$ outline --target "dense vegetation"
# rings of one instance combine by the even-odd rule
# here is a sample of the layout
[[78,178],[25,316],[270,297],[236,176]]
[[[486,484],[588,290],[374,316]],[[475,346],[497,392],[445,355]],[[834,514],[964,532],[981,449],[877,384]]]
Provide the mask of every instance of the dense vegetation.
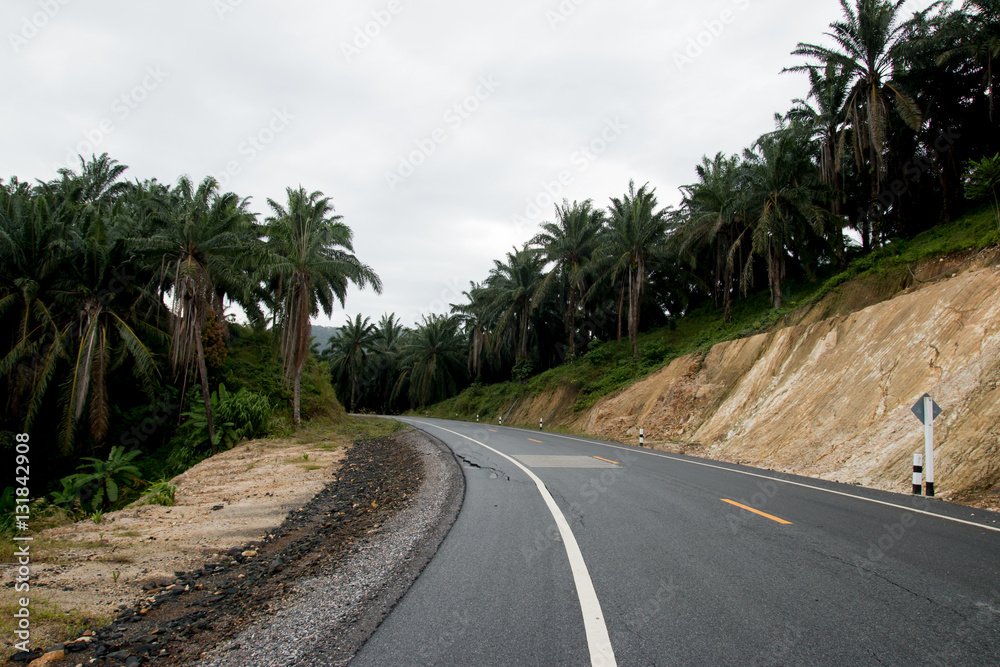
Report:
[[[125,167],[104,155],[82,161],[79,173],[66,169],[57,180],[30,185],[14,179],[0,185],[0,377],[4,391],[0,421],[0,442],[12,447],[16,431],[31,434],[35,494],[60,478],[56,501],[98,512],[118,502],[121,484],[178,471],[194,460],[240,440],[282,428],[273,413],[287,415],[286,427],[299,429],[301,415],[339,410],[327,374],[310,355],[310,317],[343,302],[349,284],[382,288],[377,274],[353,255],[351,233],[322,194],[289,189],[285,205],[269,200],[272,215],[261,221],[249,209],[248,200],[221,191],[212,177],[196,185],[185,176],[173,186],[124,180]],[[237,326],[225,312],[235,304],[247,315],[249,326]]]
[[612,370],[602,363],[603,383],[614,386],[652,364],[662,363],[665,354],[640,350],[640,333],[687,322],[709,330],[728,327],[750,307],[753,322],[767,318],[756,313],[763,297],[773,312],[782,312],[790,287],[843,273],[851,263],[941,224],[951,225],[982,198],[997,206],[1000,169],[995,83],[1000,47],[1000,1],[969,0],[960,6],[940,2],[925,11],[904,17],[902,0],[841,0],[843,19],[831,25],[823,44],[801,43],[794,51],[803,61],[784,76],[805,75],[804,96],[776,117],[776,128],[753,141],[741,154],[706,156],[695,168],[696,181],[681,188],[683,202],[676,208],[660,208],[654,187],[634,184],[603,208],[591,201],[556,203],[553,217],[532,240],[495,261],[485,281],[470,284],[466,303],[454,305],[451,315],[429,319],[414,332],[403,331],[391,316],[376,325],[359,317],[341,330],[324,354],[332,361],[340,395],[352,408],[384,411],[429,405],[470,382],[476,387],[512,380],[519,382],[578,358],[584,352],[627,337],[631,354]]

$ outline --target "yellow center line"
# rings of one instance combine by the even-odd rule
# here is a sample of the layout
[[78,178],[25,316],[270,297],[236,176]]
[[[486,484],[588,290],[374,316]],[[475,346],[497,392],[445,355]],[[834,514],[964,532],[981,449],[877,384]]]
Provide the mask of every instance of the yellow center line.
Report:
[[607,459],[597,456],[593,456],[593,458],[600,460],[617,465],[621,465],[618,462]]
[[793,525],[792,522],[776,517],[753,508],[728,499],[721,499],[722,501],[753,513],[771,520],[784,525]]
[[528,439],[528,440],[539,444],[544,444],[540,441],[529,438]]
[[499,432],[495,429],[487,429],[491,432],[495,432],[493,433]]

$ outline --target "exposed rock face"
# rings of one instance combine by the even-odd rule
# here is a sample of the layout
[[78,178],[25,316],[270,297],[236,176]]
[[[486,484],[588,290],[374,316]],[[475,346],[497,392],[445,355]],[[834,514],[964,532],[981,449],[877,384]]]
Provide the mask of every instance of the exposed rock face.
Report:
[[[928,391],[945,411],[936,423],[936,485],[941,495],[984,491],[1000,485],[1000,270],[992,266],[924,285],[849,315],[818,320],[806,313],[806,324],[714,346],[706,356],[682,356],[653,375],[596,404],[589,412],[560,420],[595,435],[627,441],[637,441],[639,426],[645,429],[647,445],[715,458],[899,491],[909,490],[912,454],[923,449],[923,429],[909,408]],[[516,422],[537,422],[530,406],[523,406]]]

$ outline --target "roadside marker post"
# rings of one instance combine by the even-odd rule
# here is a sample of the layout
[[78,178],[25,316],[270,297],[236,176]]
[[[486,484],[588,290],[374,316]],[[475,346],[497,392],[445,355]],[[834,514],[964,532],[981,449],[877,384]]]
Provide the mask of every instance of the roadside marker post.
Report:
[[923,460],[924,476],[926,482],[925,489],[926,496],[931,497],[935,496],[934,459],[934,435],[933,422],[942,412],[941,407],[937,405],[929,394],[924,394],[911,409],[915,416],[924,424],[925,438],[925,444]]
[[913,457],[912,495],[921,495],[922,490],[923,472],[923,454],[916,453]]
[[935,494],[934,485],[934,436],[933,423],[934,419],[933,410],[933,401],[930,396],[924,396],[924,406],[925,451],[926,469],[926,495],[932,498]]
[[499,417],[499,425],[502,426],[502,422],[503,418],[502,413]]
[[479,423],[479,418],[480,418],[478,414],[476,416],[476,423]]
[[644,429],[640,427],[639,440],[640,447],[644,446]]
[[539,422],[539,429],[540,431],[543,430],[543,419],[544,418],[540,417]]

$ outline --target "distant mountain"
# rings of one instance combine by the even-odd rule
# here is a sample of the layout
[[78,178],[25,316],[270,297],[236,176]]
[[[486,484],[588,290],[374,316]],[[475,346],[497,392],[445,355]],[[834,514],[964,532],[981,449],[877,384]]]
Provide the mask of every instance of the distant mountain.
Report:
[[312,340],[313,344],[318,344],[318,350],[322,351],[327,347],[329,340],[339,334],[339,327],[329,327],[316,325],[312,325]]

